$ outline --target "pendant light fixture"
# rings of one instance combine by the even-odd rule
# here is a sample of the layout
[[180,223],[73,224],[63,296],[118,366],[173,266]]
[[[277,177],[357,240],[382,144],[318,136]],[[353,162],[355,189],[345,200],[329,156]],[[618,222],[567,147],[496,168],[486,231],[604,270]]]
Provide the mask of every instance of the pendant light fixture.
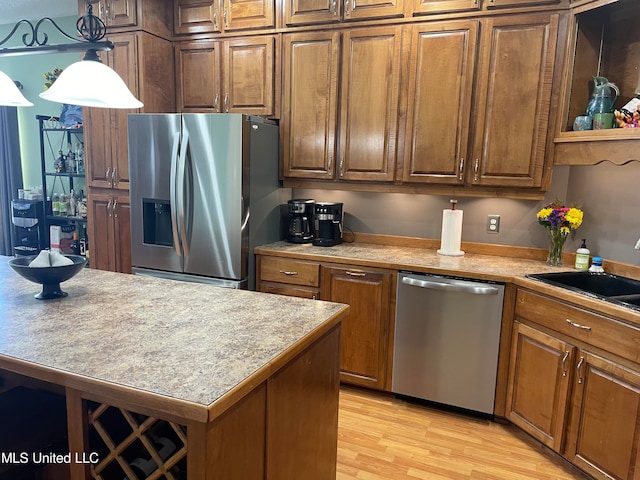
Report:
[[5,106],[21,107],[32,106],[34,105],[24,97],[16,84],[8,75],[1,71],[0,72],[0,105]]
[[[80,17],[76,23],[76,29],[82,40],[69,36],[50,18],[43,18],[34,25],[26,20],[19,21],[5,38],[0,41],[0,56],[53,53],[86,52],[82,60],[71,65],[63,70],[51,87],[39,95],[43,99],[61,103],[92,107],[130,109],[142,108],[143,104],[132,94],[118,74],[112,69],[101,62],[98,51],[111,51],[115,45],[109,41],[100,41],[106,36],[106,26],[101,19],[93,15],[93,5],[87,0],[87,15]],[[26,100],[12,82],[4,73],[0,72],[0,105],[25,106],[33,104]],[[48,35],[39,30],[44,24],[51,25],[61,34],[74,42],[69,44],[47,45]],[[21,36],[24,47],[1,48],[21,26],[26,26],[29,31]],[[11,82],[13,88],[5,87],[3,76]],[[17,101],[27,102],[18,105]]]

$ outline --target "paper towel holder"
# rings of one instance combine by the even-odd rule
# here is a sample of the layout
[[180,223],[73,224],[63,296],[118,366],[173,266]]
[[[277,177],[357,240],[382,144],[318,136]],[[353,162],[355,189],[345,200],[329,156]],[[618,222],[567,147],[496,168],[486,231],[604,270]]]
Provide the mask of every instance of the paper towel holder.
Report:
[[460,250],[463,212],[460,210],[456,210],[457,199],[450,199],[451,209],[449,210],[443,210],[442,232],[441,239],[441,248],[437,250],[438,255],[451,256],[464,256],[464,251]]

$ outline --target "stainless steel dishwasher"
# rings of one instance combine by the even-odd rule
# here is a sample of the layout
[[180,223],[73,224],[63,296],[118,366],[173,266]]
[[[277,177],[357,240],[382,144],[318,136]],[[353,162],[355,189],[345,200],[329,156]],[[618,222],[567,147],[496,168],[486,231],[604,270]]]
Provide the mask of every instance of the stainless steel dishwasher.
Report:
[[398,274],[392,385],[394,393],[487,414],[493,415],[504,288],[504,284],[452,277],[405,272]]

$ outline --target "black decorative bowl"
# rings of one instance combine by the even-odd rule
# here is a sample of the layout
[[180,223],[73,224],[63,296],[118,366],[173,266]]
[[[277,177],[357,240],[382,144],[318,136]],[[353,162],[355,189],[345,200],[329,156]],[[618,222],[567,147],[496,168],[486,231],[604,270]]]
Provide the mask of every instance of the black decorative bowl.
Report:
[[60,283],[70,279],[83,269],[87,261],[86,257],[77,255],[65,255],[75,263],[69,265],[50,267],[29,267],[29,263],[36,257],[34,256],[16,257],[8,261],[11,268],[23,277],[28,280],[42,285],[42,291],[34,297],[37,299],[53,299],[66,297],[68,294],[60,289]]

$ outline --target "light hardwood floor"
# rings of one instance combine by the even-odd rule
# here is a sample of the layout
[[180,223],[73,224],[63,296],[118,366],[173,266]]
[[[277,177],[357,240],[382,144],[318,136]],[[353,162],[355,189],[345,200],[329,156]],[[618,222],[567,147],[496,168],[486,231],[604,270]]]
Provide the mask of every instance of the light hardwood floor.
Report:
[[343,386],[340,393],[337,480],[403,480],[408,479],[451,480],[585,480],[590,479],[514,426],[431,408],[397,399],[391,396]]

